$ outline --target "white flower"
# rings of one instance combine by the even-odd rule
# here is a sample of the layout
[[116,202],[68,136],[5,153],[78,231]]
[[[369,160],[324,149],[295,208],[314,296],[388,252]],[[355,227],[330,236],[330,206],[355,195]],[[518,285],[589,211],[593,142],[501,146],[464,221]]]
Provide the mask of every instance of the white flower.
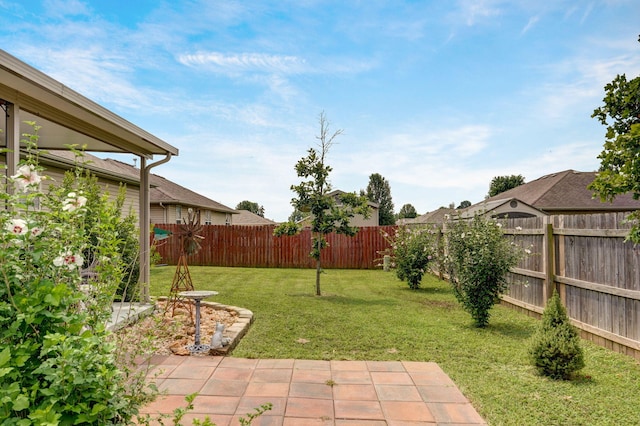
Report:
[[26,192],[28,191],[30,186],[39,185],[42,179],[38,174],[33,165],[25,165],[27,164],[21,166],[17,169],[17,173],[11,177],[14,181],[16,188],[21,191]]
[[63,211],[67,211],[72,212],[84,206],[87,202],[87,198],[81,195],[78,195],[74,192],[70,192],[64,202]]
[[518,226],[515,228],[517,231],[521,231],[522,229],[522,227]]
[[77,254],[74,254],[70,251],[68,251],[63,253],[59,256],[55,258],[53,262],[55,266],[68,266],[69,270],[73,270],[77,267],[81,267],[84,261],[81,255]]
[[37,226],[33,226],[30,230],[30,234],[32,237],[36,237],[43,233],[43,228]]
[[500,223],[496,223],[497,227],[500,228],[502,227],[502,224]]
[[525,249],[524,252],[528,255],[532,254],[531,253],[531,250],[527,249]]
[[6,230],[16,235],[22,235],[27,233],[28,229],[27,225],[25,221],[21,219],[13,219],[9,221],[5,227]]

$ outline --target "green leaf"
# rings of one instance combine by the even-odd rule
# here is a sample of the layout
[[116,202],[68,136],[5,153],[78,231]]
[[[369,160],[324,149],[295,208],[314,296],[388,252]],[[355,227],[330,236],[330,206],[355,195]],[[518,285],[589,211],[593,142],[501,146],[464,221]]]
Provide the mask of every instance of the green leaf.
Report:
[[5,365],[10,361],[11,357],[11,352],[9,347],[7,347],[1,352],[0,353],[0,367]]
[[13,410],[15,411],[19,411],[27,409],[29,406],[29,399],[24,395],[18,395],[13,401]]

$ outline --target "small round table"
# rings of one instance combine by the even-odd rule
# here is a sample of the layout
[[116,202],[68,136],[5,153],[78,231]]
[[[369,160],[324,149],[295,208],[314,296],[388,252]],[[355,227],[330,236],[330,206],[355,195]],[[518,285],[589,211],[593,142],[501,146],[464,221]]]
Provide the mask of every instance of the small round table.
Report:
[[210,345],[201,344],[200,339],[200,304],[201,300],[205,298],[211,296],[219,294],[215,291],[184,291],[178,293],[178,296],[194,300],[195,302],[196,313],[195,330],[195,341],[194,345],[185,346],[190,352],[194,353],[205,352],[210,349]]

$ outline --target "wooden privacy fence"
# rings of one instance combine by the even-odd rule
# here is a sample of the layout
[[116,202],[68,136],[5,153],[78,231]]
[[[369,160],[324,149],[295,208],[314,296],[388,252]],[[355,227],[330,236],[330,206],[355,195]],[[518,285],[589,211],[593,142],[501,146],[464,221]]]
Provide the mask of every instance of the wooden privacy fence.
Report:
[[543,218],[508,219],[506,232],[517,244],[530,248],[533,254],[519,264],[509,276],[510,286],[508,294],[502,298],[504,302],[537,316],[543,312],[546,301],[552,295],[553,289],[557,289],[572,321],[581,331],[583,337],[616,351],[640,358],[640,247],[635,247],[633,243],[624,241],[630,226],[625,220],[627,213],[609,213],[607,214],[567,215],[550,216]]
[[[187,257],[188,265],[242,267],[314,268],[316,263],[309,255],[311,251],[311,232],[307,228],[297,235],[277,237],[273,235],[274,225],[250,226],[204,225],[200,233],[203,237],[201,251]],[[351,237],[334,233],[327,235],[328,247],[321,252],[321,263],[323,268],[364,269],[372,269],[377,267],[380,252],[390,247],[380,232],[385,231],[391,233],[395,232],[395,225],[385,227],[362,227],[356,235]],[[156,227],[173,232],[173,236],[158,243],[157,251],[161,255],[163,263],[176,265],[180,254],[179,239],[180,225],[172,224],[158,224]]]

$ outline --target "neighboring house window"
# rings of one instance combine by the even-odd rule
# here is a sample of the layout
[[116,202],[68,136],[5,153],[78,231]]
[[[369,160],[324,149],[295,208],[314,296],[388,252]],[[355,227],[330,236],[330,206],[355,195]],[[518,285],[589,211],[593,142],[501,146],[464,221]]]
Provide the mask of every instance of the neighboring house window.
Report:
[[205,212],[205,219],[204,224],[206,225],[210,225],[212,224],[211,217],[211,211],[207,210]]
[[225,225],[231,225],[231,214],[229,213],[227,213],[225,217]]
[[176,205],[176,222],[177,224],[181,224],[182,222],[182,206],[180,205]]

